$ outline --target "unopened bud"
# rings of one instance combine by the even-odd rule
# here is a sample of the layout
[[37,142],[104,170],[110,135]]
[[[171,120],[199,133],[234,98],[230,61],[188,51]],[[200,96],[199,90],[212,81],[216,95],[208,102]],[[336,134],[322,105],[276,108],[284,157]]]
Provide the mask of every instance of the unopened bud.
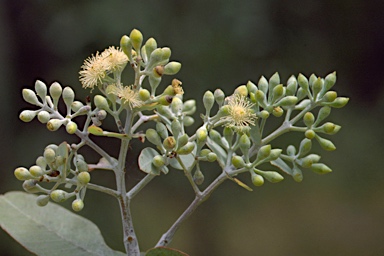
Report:
[[320,163],[314,163],[313,165],[312,163],[311,170],[314,171],[315,173],[322,174],[326,174],[332,172],[332,171],[327,165]]
[[333,86],[336,82],[336,72],[334,72],[329,74],[325,77],[324,82],[324,91],[327,91],[333,87]]
[[128,57],[130,60],[132,57],[132,46],[130,38],[126,35],[123,35],[120,41],[120,47],[122,50]]
[[177,137],[178,139],[180,132],[181,134],[182,129],[181,125],[179,121],[180,120],[174,119],[171,124],[171,128],[172,132],[176,139]]
[[37,116],[38,120],[42,123],[43,123],[43,124],[48,122],[50,119],[50,114],[46,111],[43,110],[39,112]]
[[334,101],[329,104],[329,106],[336,108],[341,108],[343,107],[348,103],[349,99],[350,98],[344,97],[339,97],[334,100]]
[[305,137],[311,140],[316,136],[316,134],[314,130],[310,129],[309,129],[305,131]]
[[163,156],[159,155],[157,155],[153,158],[152,163],[155,167],[160,168],[164,166],[165,165],[165,161]]
[[296,94],[298,83],[297,85],[297,80],[296,80],[295,76],[292,75],[288,80],[287,82],[286,93],[287,96],[293,96]]
[[66,126],[66,130],[68,134],[74,134],[77,130],[77,124],[75,122],[71,121],[69,121]]
[[202,170],[197,169],[194,174],[193,177],[193,179],[196,184],[197,185],[201,185],[204,181],[204,176],[202,172],[200,171]]
[[195,143],[193,142],[188,142],[186,145],[177,150],[177,153],[181,155],[185,155],[189,154],[193,151],[195,147]]
[[196,132],[196,138],[199,144],[200,143],[205,142],[207,138],[208,133],[206,128],[204,127],[200,127]]
[[298,98],[295,96],[286,96],[276,103],[276,105],[281,106],[290,106],[294,105],[298,102]]
[[264,94],[268,91],[268,83],[267,79],[263,76],[259,79],[258,83],[258,87],[260,91],[261,90]]
[[300,73],[298,76],[298,80],[297,78],[299,86],[306,92],[309,90],[309,84],[308,80],[305,76]]
[[146,89],[140,89],[139,92],[139,96],[140,100],[145,101],[147,101],[150,97],[150,92]]
[[312,141],[310,139],[306,138],[305,138],[301,141],[299,149],[299,156],[301,156],[301,157],[306,155],[311,149],[312,145]]
[[45,100],[45,98],[47,94],[47,87],[42,81],[38,80],[35,83],[35,90],[37,95],[43,100]]
[[243,134],[240,138],[239,143],[240,149],[244,155],[248,155],[248,153],[251,143],[249,137],[245,134]]
[[106,98],[100,95],[96,95],[94,98],[94,103],[97,108],[107,110],[109,109],[108,102]]
[[71,109],[75,112],[79,111],[83,106],[84,106],[82,102],[78,101],[74,101],[71,105]]
[[58,189],[53,191],[52,191],[50,195],[51,199],[56,202],[64,202],[67,198],[68,193],[65,191]]
[[31,166],[29,170],[30,174],[35,177],[40,177],[44,175],[44,173],[41,167],[37,165],[33,165],[35,166]]
[[36,202],[38,206],[46,206],[48,204],[50,196],[49,198],[49,195],[40,195],[36,198]]
[[336,147],[331,141],[320,137],[321,136],[317,136],[314,138],[316,138],[320,145],[324,150],[331,151],[333,151],[337,148]]
[[213,93],[210,91],[206,91],[203,97],[203,103],[205,108],[207,112],[208,114],[212,108],[215,101],[215,99]]
[[183,120],[183,123],[185,127],[191,126],[194,122],[194,118],[193,118],[189,116],[185,116]]
[[23,167],[20,167],[15,169],[14,174],[17,179],[22,181],[34,178],[31,174],[27,169]]
[[136,51],[139,51],[141,47],[143,39],[143,35],[142,34],[139,30],[135,29],[134,28],[131,32],[129,37],[131,41],[131,43],[133,47]]
[[245,165],[245,163],[243,157],[239,156],[235,155],[237,156],[233,156],[232,159],[232,163],[235,167],[239,169],[239,168],[243,168]]
[[280,84],[280,78],[278,72],[274,73],[271,77],[269,81],[269,90],[272,91],[276,86]]
[[337,92],[333,91],[329,91],[327,92],[326,92],[322,98],[323,101],[326,102],[333,102],[337,97]]
[[169,151],[173,150],[176,145],[176,139],[172,136],[170,136],[165,139],[164,138],[163,144],[164,148]]
[[32,121],[35,117],[37,112],[35,111],[29,110],[25,110],[21,112],[19,116],[20,120],[22,120],[24,122],[28,122]]
[[171,105],[171,109],[173,113],[177,116],[179,116],[181,114],[183,106],[183,103],[181,99],[177,97],[173,97],[173,99]]
[[283,180],[285,178],[282,175],[277,172],[273,171],[266,171],[262,173],[263,177],[269,181],[269,182],[273,183],[277,183]]
[[174,62],[170,62],[164,66],[164,74],[167,75],[174,75],[178,73],[181,68],[181,63],[173,61]]
[[253,185],[258,186],[262,186],[264,183],[264,179],[261,175],[257,174],[252,171],[251,174],[251,178]]
[[234,94],[239,94],[240,96],[247,97],[248,95],[248,90],[246,85],[243,85],[239,86],[235,89]]
[[223,103],[225,98],[225,96],[224,92],[220,89],[216,89],[214,92],[214,97],[218,105],[219,103],[220,107]]
[[307,127],[311,127],[314,123],[315,119],[314,115],[310,112],[306,112],[303,118],[303,120],[304,122]]
[[60,97],[62,93],[62,89],[61,85],[57,82],[53,82],[55,83],[52,83],[49,89],[50,93],[51,96],[53,100],[58,100]]
[[164,139],[168,137],[168,132],[167,128],[163,123],[159,122],[157,122],[156,125],[156,130],[158,134],[159,134],[162,139]]
[[44,157],[47,163],[49,164],[55,161],[56,154],[55,150],[54,150],[51,148],[46,148],[44,151]]
[[64,102],[67,106],[71,106],[72,102],[73,103],[75,95],[73,90],[71,89],[73,88],[71,88],[67,86],[68,87],[65,87],[63,91],[62,96]]
[[281,117],[283,115],[284,111],[281,107],[277,106],[279,107],[274,107],[272,113],[275,117]]
[[34,91],[33,91],[29,89],[23,89],[22,91],[23,99],[27,102],[33,105],[37,105],[41,104],[38,99]]
[[65,120],[56,119],[52,119],[46,123],[48,124],[46,125],[48,130],[53,131],[54,131],[58,130],[65,121]]
[[79,199],[77,199],[73,201],[72,204],[72,208],[75,212],[79,212],[80,211],[84,208],[84,204],[83,200]]
[[156,130],[155,130],[151,128],[150,128],[146,130],[146,137],[152,144],[157,145],[155,146],[161,145],[161,140],[159,135]]
[[213,162],[217,160],[217,156],[216,153],[212,152],[211,152],[209,153],[208,153],[206,157],[208,162]]

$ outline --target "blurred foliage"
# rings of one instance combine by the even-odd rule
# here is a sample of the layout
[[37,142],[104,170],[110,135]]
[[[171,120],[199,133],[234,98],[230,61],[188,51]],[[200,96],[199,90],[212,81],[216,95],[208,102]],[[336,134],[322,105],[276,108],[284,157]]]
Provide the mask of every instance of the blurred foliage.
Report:
[[[381,134],[383,106],[383,80],[384,38],[382,34],[384,19],[382,13],[384,2],[356,0],[292,1],[266,0],[230,1],[179,1],[175,0],[155,1],[60,1],[32,0],[20,1],[0,0],[0,72],[3,79],[0,97],[2,116],[0,131],[2,165],[1,193],[11,190],[21,190],[21,184],[12,176],[15,166],[30,166],[48,143],[75,140],[63,132],[51,133],[37,122],[25,124],[18,120],[18,115],[27,105],[22,102],[21,89],[32,86],[37,78],[49,84],[56,80],[65,85],[78,86],[76,93],[78,98],[85,98],[90,92],[81,89],[77,74],[85,57],[112,45],[118,45],[121,36],[136,28],[140,29],[146,38],[155,37],[159,45],[172,47],[172,59],[182,62],[183,67],[177,78],[182,80],[186,98],[201,98],[205,90],[220,87],[227,93],[248,80],[257,81],[261,75],[270,76],[277,70],[283,80],[300,72],[309,75],[313,72],[322,77],[336,69],[338,76],[336,88],[338,94],[352,98],[347,107],[333,113],[334,120],[343,127],[335,142],[338,149],[335,153],[323,156],[324,162],[335,170],[332,174],[320,177],[309,172],[302,183],[298,184],[288,178],[279,185],[269,184],[249,193],[229,182],[223,184],[207,203],[202,205],[176,236],[172,246],[194,255],[377,255],[384,251],[382,240],[384,233],[383,179],[384,174],[378,162],[383,153],[384,138]],[[143,249],[153,246],[161,235],[186,207],[193,194],[181,172],[174,171],[157,179],[134,200],[134,214],[139,241]],[[89,193],[83,214],[99,225],[108,244],[115,249],[123,250],[117,203],[98,193]],[[25,251],[2,231],[0,248],[4,255],[26,255]],[[128,176],[130,187],[143,176],[136,168],[137,150],[141,142],[132,142],[133,152],[129,161],[134,171]],[[106,184],[113,184],[112,174],[101,172],[92,176]],[[116,144],[106,145],[112,153]]]

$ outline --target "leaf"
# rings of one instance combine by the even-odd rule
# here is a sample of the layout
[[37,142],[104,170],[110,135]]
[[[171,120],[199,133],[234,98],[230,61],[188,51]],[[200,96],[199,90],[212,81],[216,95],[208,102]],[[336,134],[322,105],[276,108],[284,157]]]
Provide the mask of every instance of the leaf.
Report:
[[62,157],[64,161],[64,165],[59,166],[58,169],[62,175],[66,177],[67,175],[67,171],[68,157],[68,151],[69,151],[68,147],[68,143],[66,142],[62,142],[58,147],[57,151],[57,155]]
[[153,248],[147,251],[148,252],[144,255],[147,256],[189,256],[189,255],[185,253],[178,250],[172,248],[162,247],[156,247],[158,248]]
[[280,157],[275,160],[269,162],[274,166],[279,168],[279,169],[287,174],[292,176],[293,175],[293,171],[286,163],[286,161],[285,163]]
[[156,175],[160,175],[160,169],[156,167],[152,164],[153,158],[158,155],[160,154],[155,150],[153,148],[147,147],[142,150],[139,156],[138,161],[140,170],[141,170],[146,173]]
[[79,256],[102,255],[113,255],[122,256],[126,254],[113,250],[107,246],[97,226],[90,221],[54,203],[49,203],[44,207],[40,207],[36,205],[36,196],[22,192],[16,191],[12,191],[0,196],[0,224],[3,229],[28,250],[38,255],[56,256],[63,255],[75,255]]

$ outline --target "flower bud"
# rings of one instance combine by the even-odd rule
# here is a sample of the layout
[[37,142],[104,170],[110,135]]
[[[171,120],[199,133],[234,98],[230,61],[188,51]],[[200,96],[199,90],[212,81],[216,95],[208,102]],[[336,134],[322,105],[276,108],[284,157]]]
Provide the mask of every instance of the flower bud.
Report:
[[132,45],[135,50],[138,51],[140,50],[142,43],[143,39],[143,35],[142,34],[139,30],[135,29],[134,28],[131,32],[129,37]]
[[173,134],[175,138],[178,138],[180,133],[181,133],[182,129],[180,122],[176,119],[174,119],[171,124],[171,129]]
[[311,129],[309,129],[305,131],[305,137],[311,140],[316,136],[316,133]]
[[207,154],[206,157],[208,162],[213,162],[217,160],[217,156],[216,153],[212,152],[211,152]]
[[194,174],[193,177],[193,179],[196,185],[201,185],[204,181],[204,176],[200,169],[197,169]]
[[232,128],[225,126],[227,127],[224,127],[223,131],[223,135],[226,140],[227,141],[229,145],[233,145],[232,144],[234,133],[233,129],[230,129]]
[[209,113],[212,108],[215,101],[215,99],[213,93],[210,91],[206,91],[203,97],[203,103],[207,113]]
[[304,138],[301,142],[300,144],[299,151],[298,155],[301,157],[306,155],[307,154],[308,154],[311,149],[312,145],[312,141],[310,139]]
[[219,103],[220,107],[223,103],[225,98],[225,96],[224,92],[220,89],[216,89],[214,92],[214,97],[218,105]]
[[77,199],[73,201],[72,204],[72,208],[75,212],[79,212],[80,211],[84,208],[84,204],[83,200],[79,199]]
[[46,96],[47,96],[47,87],[42,81],[38,80],[36,80],[35,85],[35,90],[37,95],[44,101]]
[[140,89],[139,92],[139,96],[140,100],[145,101],[147,101],[150,97],[150,92],[146,89]]
[[324,91],[327,91],[333,87],[333,86],[336,82],[336,72],[334,72],[329,74],[325,77],[324,82]]
[[279,101],[276,103],[276,105],[281,106],[290,106],[294,105],[298,102],[298,98],[295,96],[287,96],[285,97],[284,97]]
[[[304,99],[306,100],[302,100],[299,104],[295,106],[295,110],[302,110],[308,106],[311,102],[309,99]],[[299,96],[298,98],[300,98]]]
[[19,119],[23,121],[24,122],[29,122],[33,120],[35,118],[37,111],[27,110],[25,110],[21,112],[19,116]]
[[81,172],[77,175],[77,179],[79,183],[79,184],[83,185],[83,186],[89,183],[91,178],[90,179],[90,175],[89,172]]
[[71,121],[69,121],[66,126],[66,130],[68,134],[74,134],[77,130],[77,124],[75,122]]
[[287,82],[286,93],[287,96],[293,96],[296,94],[298,83],[297,85],[297,80],[296,80],[295,76],[292,75],[288,80]]
[[29,179],[24,181],[22,186],[25,191],[29,193],[37,193],[42,192],[42,188],[38,185],[37,184],[37,180]]
[[52,119],[46,123],[48,124],[46,125],[48,130],[53,131],[54,131],[58,130],[65,121],[65,120],[56,119]]
[[200,127],[196,132],[196,138],[198,143],[204,143],[206,141],[208,133],[206,128],[204,127]]
[[163,59],[164,53],[163,49],[159,48],[154,49],[152,52],[151,51],[149,62],[148,64],[152,66],[156,65],[157,64]]
[[19,180],[23,181],[25,180],[32,179],[33,177],[29,171],[26,168],[22,167],[18,167],[20,168],[16,168],[14,172],[15,177]]
[[56,154],[55,150],[54,150],[51,148],[46,148],[44,151],[44,157],[46,161],[46,163],[50,164],[51,163],[55,161]]
[[96,95],[94,98],[94,103],[97,108],[107,110],[109,109],[108,102],[106,98],[100,95]]
[[171,105],[171,109],[173,113],[177,116],[179,116],[181,114],[183,106],[183,103],[181,99],[177,97],[173,97]]
[[312,163],[311,170],[314,171],[315,173],[322,174],[326,174],[332,172],[332,171],[327,165],[320,163],[314,163],[313,165]]
[[264,183],[264,178],[260,175],[257,174],[252,171],[251,174],[251,178],[253,185],[258,186],[262,186]]
[[259,105],[264,106],[268,105],[267,104],[266,97],[265,98],[265,93],[263,91],[259,90],[257,91],[256,91],[255,95],[256,101],[257,101]]
[[303,179],[303,175],[301,169],[299,169],[295,164],[292,170],[293,170],[292,176],[293,178],[296,182],[301,182]]
[[258,162],[265,159],[266,158],[271,154],[271,145],[269,144],[267,145],[265,145],[261,147],[260,148],[257,154],[257,158],[256,161]]
[[47,165],[45,158],[43,156],[39,156],[36,160],[36,165],[38,165],[41,169],[45,169]]
[[177,153],[181,155],[185,155],[189,154],[193,151],[195,147],[195,143],[193,142],[189,142],[184,146],[182,147],[177,150]]
[[210,149],[204,148],[206,149],[203,149],[201,150],[199,155],[202,157],[206,157],[208,154],[212,152]]
[[334,144],[329,140],[322,138],[319,136],[314,137],[316,138],[320,145],[324,150],[330,151],[334,151],[336,148]]
[[248,90],[246,85],[243,85],[239,86],[235,89],[234,94],[239,94],[240,96],[247,97],[248,95]]
[[163,156],[159,155],[157,155],[153,158],[152,163],[155,167],[160,168],[164,166],[165,165],[165,161]]
[[29,89],[23,89],[22,91],[23,99],[27,102],[33,105],[37,105],[37,107],[40,103],[41,104],[38,99],[34,91],[33,91]]
[[173,61],[174,62],[170,62],[164,66],[164,74],[167,75],[174,75],[178,73],[181,68],[181,63]]
[[62,89],[61,85],[57,82],[53,82],[55,83],[52,83],[49,89],[50,93],[51,96],[54,101],[59,99],[62,93]]
[[271,152],[268,158],[270,162],[271,161],[276,160],[280,155],[282,151],[281,149],[271,149]]
[[272,113],[275,117],[281,117],[283,115],[284,111],[281,107],[274,107]]
[[258,116],[259,117],[263,119],[264,119],[268,118],[270,114],[269,113],[268,111],[264,110],[260,111],[260,112]]
[[79,101],[74,101],[71,105],[71,107],[72,111],[76,112],[80,110],[80,108],[82,108],[84,106],[83,103],[82,103]]
[[278,72],[275,72],[271,77],[269,81],[269,90],[272,91],[272,89],[276,88],[274,87],[280,84],[280,78]]
[[162,49],[163,53],[162,59],[165,60],[169,59],[171,55],[171,49],[167,47],[163,47]]
[[40,177],[44,175],[44,172],[40,166],[36,165],[32,166],[29,169],[29,173],[34,177]]
[[266,171],[262,173],[263,177],[269,181],[269,182],[273,183],[277,183],[283,180],[285,178],[282,175],[277,172],[273,171]]
[[132,55],[132,46],[130,38],[126,35],[123,35],[120,41],[120,47],[122,50],[128,57],[131,61]]
[[88,169],[88,164],[84,161],[85,160],[78,157],[78,159],[77,159],[75,164],[77,168],[76,167],[77,171],[82,172],[88,172],[89,168]]
[[246,86],[248,90],[249,93],[252,93],[250,92],[254,93],[258,90],[257,87],[253,82],[249,81],[248,81]]
[[104,110],[99,110],[98,112],[97,110],[96,116],[98,120],[104,120],[106,118],[107,114],[108,113]]
[[322,127],[324,132],[328,134],[334,133],[332,132],[335,130],[336,126],[335,124],[330,122],[326,122]]
[[166,127],[163,123],[159,122],[157,122],[156,125],[156,130],[158,134],[159,134],[162,139],[166,139],[164,138],[168,137],[168,131]]
[[316,126],[321,122],[327,117],[330,115],[331,111],[331,107],[327,106],[325,106],[321,108],[318,113],[316,121],[314,124]]
[[145,45],[145,49],[148,56],[150,56],[153,51],[157,48],[157,43],[155,39],[154,38],[150,38],[146,41]]
[[65,191],[58,189],[55,190],[50,193],[50,195],[51,199],[56,202],[63,202],[67,199],[68,193]]
[[326,102],[333,102],[337,97],[337,92],[333,91],[329,91],[327,92],[326,92],[322,98],[323,101]]
[[323,81],[320,77],[318,78],[313,82],[312,86],[312,90],[314,98],[316,98],[319,93],[322,90],[323,86]]
[[259,91],[260,89],[264,94],[267,93],[268,89],[268,83],[267,79],[263,76],[259,79],[258,84]]
[[75,95],[73,90],[71,89],[73,88],[66,86],[68,87],[65,87],[63,91],[62,96],[64,102],[67,106],[71,106],[72,102],[73,103]]
[[195,110],[196,108],[196,100],[192,99],[190,100],[188,100],[184,102],[183,107],[183,112],[188,112],[192,110]]
[[245,165],[245,163],[243,157],[235,155],[235,156],[232,157],[232,162],[233,166],[234,166],[239,169],[239,168],[243,168]]
[[179,148],[180,148],[187,144],[189,139],[188,135],[186,134],[181,135],[178,139],[177,142],[178,149]]
[[42,123],[44,124],[48,122],[50,119],[50,114],[46,111],[43,110],[39,112],[37,116],[38,120]]
[[278,99],[284,95],[285,91],[285,90],[282,84],[278,84],[280,85],[276,85],[273,89],[272,91],[273,101],[274,101]]
[[36,198],[36,202],[38,206],[46,206],[48,204],[50,196],[49,198],[49,195],[40,195]]
[[306,112],[303,118],[303,120],[304,122],[307,127],[311,127],[314,123],[315,119],[314,115],[310,112]]
[[249,137],[245,134],[243,134],[240,138],[239,143],[240,149],[244,155],[248,155],[248,153],[251,143]]
[[148,129],[147,129],[146,133],[146,137],[152,144],[157,145],[155,146],[161,145],[161,140],[159,135],[156,130],[155,130],[151,128],[150,128]]
[[173,150],[176,145],[176,139],[172,136],[170,136],[165,139],[164,138],[163,144],[164,148],[169,151]]
[[350,98],[344,97],[337,97],[334,101],[329,104],[329,106],[336,108],[341,108],[343,107],[348,103],[349,99]]
[[209,132],[209,137],[215,142],[220,145],[222,144],[221,140],[221,136],[220,133],[213,129],[212,128]]
[[309,89],[309,85],[308,80],[305,76],[300,73],[297,80],[298,80],[298,83],[301,88],[303,88],[303,89],[306,93]]
[[292,156],[296,155],[296,149],[293,145],[289,145],[287,148],[287,154],[290,156]]
[[183,119],[183,123],[185,127],[191,126],[194,122],[194,118],[193,118],[189,116],[185,116]]

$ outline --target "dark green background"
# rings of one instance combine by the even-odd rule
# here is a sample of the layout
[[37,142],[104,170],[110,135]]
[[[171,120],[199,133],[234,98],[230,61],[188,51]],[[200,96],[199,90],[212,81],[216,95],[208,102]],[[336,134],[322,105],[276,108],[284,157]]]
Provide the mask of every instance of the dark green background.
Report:
[[[350,97],[350,102],[346,108],[333,111],[330,120],[344,127],[333,139],[338,149],[331,153],[322,151],[322,161],[333,168],[333,174],[320,176],[305,171],[303,183],[295,183],[289,176],[281,184],[266,184],[250,193],[231,182],[224,183],[178,232],[171,245],[194,255],[380,255],[384,252],[384,194],[382,162],[383,154],[383,69],[384,49],[382,1],[345,0],[305,1],[258,0],[253,1],[38,1],[22,1],[2,0],[0,4],[1,150],[1,168],[0,193],[21,189],[21,183],[14,178],[13,169],[19,166],[31,166],[48,143],[78,142],[63,131],[52,133],[36,121],[24,125],[18,118],[18,114],[29,106],[22,101],[21,89],[33,87],[36,78],[49,84],[54,81],[73,86],[80,100],[90,93],[80,88],[77,72],[86,57],[111,45],[118,45],[121,36],[136,28],[143,32],[145,38],[156,37],[159,46],[169,46],[172,50],[172,59],[182,62],[183,68],[177,76],[183,83],[186,98],[201,98],[206,89],[222,88],[228,94],[237,86],[250,80],[257,82],[261,75],[269,77],[277,70],[284,82],[293,74],[303,73],[308,76],[312,73],[322,76],[336,70],[338,77],[335,89],[340,95]],[[156,179],[133,201],[136,229],[143,250],[152,247],[193,198],[193,193],[181,172],[173,171],[168,175]],[[99,225],[108,244],[113,248],[122,250],[120,221],[117,203],[107,196],[89,192],[85,201],[86,207],[81,213]],[[0,249],[3,255],[28,255],[1,230]],[[136,168],[135,151],[128,161],[131,168],[128,185],[134,185],[142,175]],[[93,174],[92,179],[104,184],[113,184],[113,174],[100,172]],[[208,178],[218,171],[209,164],[206,168]],[[113,153],[117,144],[109,143],[107,147]],[[132,142],[133,150],[141,147],[140,142]],[[280,142],[285,145],[289,139],[288,135]],[[245,174],[241,179],[248,182],[249,177]],[[198,112],[204,111],[199,103]]]

